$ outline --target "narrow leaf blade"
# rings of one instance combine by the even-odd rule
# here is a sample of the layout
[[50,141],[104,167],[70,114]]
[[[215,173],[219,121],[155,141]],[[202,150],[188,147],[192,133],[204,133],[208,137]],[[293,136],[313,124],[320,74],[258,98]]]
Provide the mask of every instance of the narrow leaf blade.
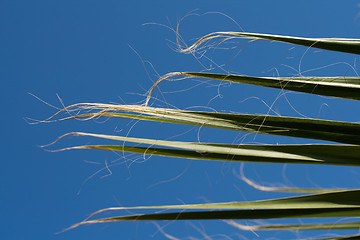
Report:
[[300,92],[334,97],[355,100],[360,100],[360,77],[296,77],[292,78],[286,77],[256,77],[241,75],[223,74],[192,72],[183,72],[178,74],[180,75],[212,79],[223,81],[227,81],[239,83],[280,89],[285,90],[290,90]]
[[181,51],[187,53],[194,52],[195,49],[199,47],[199,45],[207,41],[217,38],[233,39],[234,38],[260,39],[281,42],[304,46],[321,49],[340,52],[356,54],[360,54],[360,39],[338,38],[308,38],[291,36],[279,35],[257,33],[241,32],[227,32],[215,32],[207,35],[203,37],[194,44],[188,48]]

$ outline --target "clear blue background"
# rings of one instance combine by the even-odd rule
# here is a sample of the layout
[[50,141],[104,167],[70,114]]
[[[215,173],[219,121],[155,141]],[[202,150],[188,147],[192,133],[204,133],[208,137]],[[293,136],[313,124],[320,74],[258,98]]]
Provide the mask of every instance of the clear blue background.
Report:
[[[112,206],[128,206],[250,200],[285,196],[278,193],[265,193],[254,190],[238,179],[239,164],[231,163],[209,162],[153,157],[145,161],[129,155],[125,165],[121,154],[99,151],[70,151],[54,153],[45,151],[38,146],[51,142],[62,134],[73,131],[83,131],[164,139],[169,138],[196,141],[199,134],[201,141],[230,142],[302,143],[306,140],[251,136],[241,140],[241,134],[215,130],[201,130],[150,123],[138,123],[129,131],[133,124],[126,120],[114,119],[107,121],[68,121],[45,124],[29,125],[24,117],[44,119],[54,113],[54,109],[42,103],[27,93],[31,93],[60,108],[59,94],[65,105],[81,102],[125,103],[133,104],[144,100],[144,95],[158,76],[174,71],[200,71],[207,67],[215,67],[214,72],[225,73],[205,58],[198,59],[175,51],[175,34],[161,24],[174,28],[179,20],[195,10],[198,16],[192,15],[181,21],[180,33],[188,44],[205,34],[215,31],[240,31],[239,26],[222,14],[230,15],[245,31],[312,37],[359,37],[360,23],[358,1],[187,1],[142,1],[48,0],[44,1],[2,0],[0,4],[0,50],[1,146],[2,156],[0,172],[1,201],[0,240],[40,239],[166,239],[153,223],[124,222],[84,226],[66,232],[58,233],[73,224],[82,220],[96,210]],[[251,86],[220,84],[217,82],[205,83],[186,91],[180,91],[195,86],[199,81],[164,82],[160,87],[168,103],[180,108],[195,106],[210,107],[222,111],[232,111],[246,113],[267,113],[268,109],[261,100],[271,105],[281,91]],[[298,72],[300,60],[307,48],[260,41],[250,43],[244,40],[221,45],[234,50],[209,50],[206,56],[229,72],[259,76],[279,76],[295,76]],[[303,187],[355,187],[359,185],[359,171],[355,168],[246,164],[245,171],[249,177],[263,184],[272,183]],[[198,222],[159,223],[167,233],[179,238],[194,237],[205,240],[206,233],[214,239],[261,239],[271,236],[294,239],[310,233],[259,233],[243,232],[218,221]],[[306,116],[337,120],[360,121],[359,104],[350,101],[291,93],[287,95],[293,107]],[[303,57],[301,70],[304,75],[327,75],[356,76],[350,65],[358,69],[354,55],[315,50],[309,50]],[[301,116],[282,98],[273,106],[281,115]],[[51,149],[80,144],[100,143],[94,139],[66,138]],[[93,174],[111,162],[120,164],[110,167],[112,175],[106,170]],[[311,69],[331,65],[316,71],[306,72]],[[311,232],[319,236],[330,232]],[[157,106],[166,106],[162,102],[153,102]],[[154,95],[162,98],[158,90]],[[222,96],[212,100],[220,92]]]

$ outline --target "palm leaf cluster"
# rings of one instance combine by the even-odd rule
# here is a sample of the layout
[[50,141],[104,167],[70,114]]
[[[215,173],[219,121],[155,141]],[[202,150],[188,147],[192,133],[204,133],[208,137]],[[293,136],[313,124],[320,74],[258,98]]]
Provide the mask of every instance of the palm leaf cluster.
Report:
[[[69,133],[73,135],[93,137],[123,142],[118,145],[87,145],[71,147],[66,149],[96,149],[202,160],[302,164],[318,164],[360,166],[360,124],[356,123],[304,118],[261,115],[223,113],[200,111],[190,111],[150,107],[146,105],[129,105],[84,103],[70,106],[63,110],[69,111],[92,110],[86,113],[78,114],[68,118],[114,117],[197,126],[244,132],[321,140],[325,142],[321,144],[274,145],[225,144],[158,140],[79,132]],[[360,217],[360,189],[320,189],[311,191],[297,189],[293,192],[299,192],[304,195],[298,196],[267,200],[183,205],[151,206],[109,208],[98,211],[82,222],[74,226],[92,223],[123,221],[164,220],[192,220],[221,219],[225,220],[246,219],[320,218],[345,217]],[[258,77],[238,75],[197,72],[175,72],[158,81],[156,85],[169,76],[195,77],[281,89],[360,101],[360,77]],[[235,38],[260,39],[282,42],[327,50],[356,54],[360,54],[360,39],[318,38],[306,38],[242,32],[217,32],[205,36],[191,46],[181,51],[192,54],[201,44],[216,38],[231,39]],[[288,230],[343,229],[360,229],[359,221],[345,223],[341,222],[323,223],[243,226],[239,225],[243,230]],[[95,215],[105,211],[125,210],[123,209],[165,209],[173,211],[164,213],[125,215],[96,219]],[[359,239],[360,235],[336,237],[326,239]]]

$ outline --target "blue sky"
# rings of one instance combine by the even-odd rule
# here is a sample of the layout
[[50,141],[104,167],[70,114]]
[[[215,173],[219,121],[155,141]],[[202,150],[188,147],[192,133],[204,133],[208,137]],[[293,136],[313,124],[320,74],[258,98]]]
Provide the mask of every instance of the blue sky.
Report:
[[[351,66],[358,70],[357,59],[354,55],[313,50],[304,54],[306,48],[261,41],[254,42],[238,41],[222,45],[226,50],[208,51],[207,58],[196,59],[192,56],[178,53],[175,48],[175,34],[168,28],[174,28],[179,20],[188,15],[180,24],[180,34],[188,44],[205,34],[216,31],[240,31],[238,24],[246,31],[312,37],[359,37],[360,23],[358,1],[352,1],[195,1],[152,1],[38,0],[34,1],[2,0],[0,4],[0,77],[2,85],[0,97],[3,104],[1,123],[2,166],[0,170],[1,202],[1,220],[0,239],[165,239],[153,223],[114,223],[86,226],[60,233],[65,228],[83,219],[96,210],[112,206],[152,205],[247,200],[279,197],[284,195],[258,192],[237,179],[240,165],[153,157],[145,161],[129,155],[132,164],[122,164],[121,155],[100,151],[84,151],[48,152],[38,146],[50,143],[65,132],[80,131],[113,134],[129,134],[136,137],[169,138],[191,131],[175,138],[195,142],[199,134],[201,141],[236,142],[242,136],[222,131],[200,130],[146,123],[139,123],[134,126],[126,120],[113,119],[106,121],[69,121],[31,125],[24,121],[25,117],[45,119],[56,111],[27,93],[33,94],[54,106],[61,107],[60,97],[65,105],[81,102],[123,103],[134,104],[144,100],[144,94],[159,76],[174,71],[202,71],[206,67],[214,67],[214,72],[225,73],[217,65],[229,72],[259,76],[295,76],[299,70],[305,75],[342,75],[356,76]],[[192,88],[200,82],[198,81],[164,82],[160,87],[168,103],[180,108],[196,106],[200,109],[208,107],[223,111],[265,114],[268,110],[261,100],[271,105],[280,91],[249,86],[209,84],[204,83]],[[354,187],[359,184],[359,173],[357,169],[348,168],[268,165],[256,165],[246,164],[245,169],[249,177],[261,183],[283,183],[297,186]],[[349,101],[298,94],[288,94],[291,106],[282,98],[273,106],[281,115],[298,116],[299,111],[306,116],[337,120],[359,121],[359,104]],[[181,222],[172,224],[159,223],[166,232],[179,238],[193,236],[204,240],[204,235],[224,234],[233,239],[259,239],[254,233],[241,232],[221,222]],[[66,138],[52,148],[95,143],[94,139]],[[246,140],[273,143],[299,143],[305,140],[264,137]],[[110,168],[111,172],[104,170],[93,176],[93,174],[116,159],[119,164]],[[275,236],[297,238],[296,233]],[[274,233],[258,233],[262,239]],[[157,106],[165,106],[160,102],[152,101]],[[158,90],[154,96],[161,97]],[[216,97],[219,91],[223,97]],[[320,70],[307,71],[316,68]]]

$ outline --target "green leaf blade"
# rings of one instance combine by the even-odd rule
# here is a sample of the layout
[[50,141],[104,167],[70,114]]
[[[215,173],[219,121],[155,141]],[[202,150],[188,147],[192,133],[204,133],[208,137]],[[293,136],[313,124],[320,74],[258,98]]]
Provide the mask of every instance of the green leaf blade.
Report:
[[[65,149],[97,149],[119,151],[125,151],[137,153],[158,155],[162,156],[183,157],[193,159],[206,159],[211,160],[234,161],[285,163],[323,164],[360,166],[360,145],[243,145],[221,144],[190,142],[174,141],[158,140],[139,138],[134,138],[117,136],[100,134],[83,133],[77,132],[72,135],[95,137],[112,140],[129,142],[152,145],[146,148],[127,146],[107,145],[83,146],[71,147]],[[168,149],[154,148],[151,146],[159,146],[176,149]]]
[[360,100],[360,77],[296,77],[292,78],[288,77],[256,77],[241,75],[223,74],[192,72],[182,72],[181,75],[195,77],[240,83],[273,88],[284,90],[288,90],[311,94],[314,94],[346,99],[355,100]]
[[[222,129],[237,131],[283,136],[305,138],[321,140],[349,144],[360,144],[360,123],[355,123],[315,119],[310,119],[291,117],[286,117],[263,115],[240,114],[220,113],[214,112],[194,111],[176,110],[168,108],[156,108],[137,105],[93,104],[95,103],[81,104],[83,109],[91,108],[99,111],[99,113],[86,114],[70,117],[73,118],[106,116],[107,117],[120,117],[151,121],[164,122]],[[74,108],[79,111],[81,108]]]
[[243,32],[215,32],[207,35],[203,37],[194,44],[188,48],[181,51],[187,53],[194,52],[195,49],[201,44],[212,39],[219,38],[231,39],[234,38],[244,38],[256,40],[259,39],[286,43],[320,49],[341,52],[355,54],[360,54],[360,39],[340,38],[308,38],[291,36],[268,34],[257,33]]

